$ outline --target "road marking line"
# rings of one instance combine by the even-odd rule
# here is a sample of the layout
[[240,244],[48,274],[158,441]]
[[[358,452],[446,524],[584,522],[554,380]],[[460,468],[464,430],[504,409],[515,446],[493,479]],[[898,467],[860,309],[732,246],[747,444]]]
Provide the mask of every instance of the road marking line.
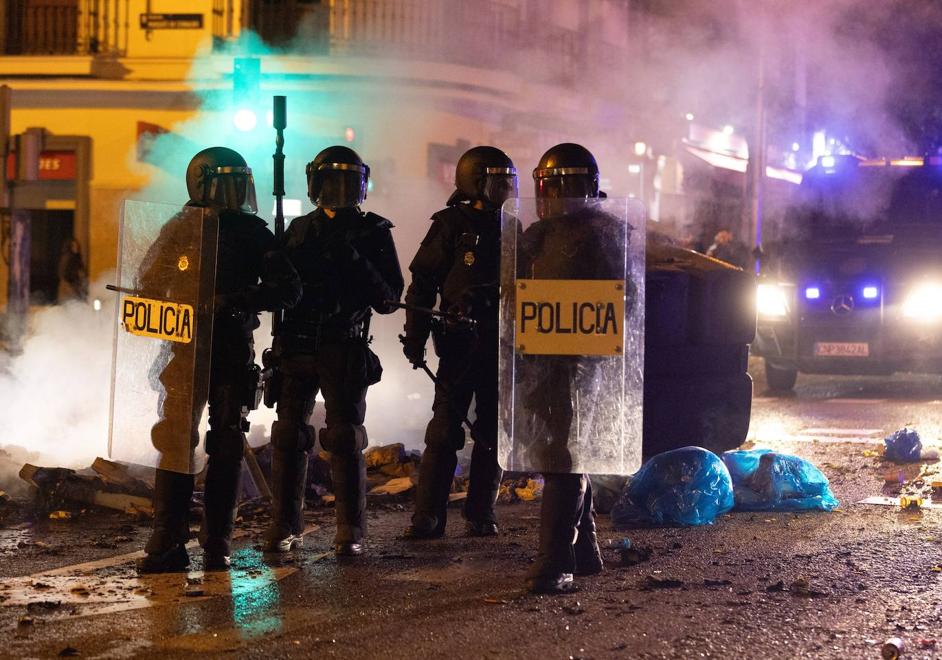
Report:
[[848,404],[871,405],[877,405],[885,403],[889,400],[887,399],[865,399],[843,398],[824,399],[824,403]]

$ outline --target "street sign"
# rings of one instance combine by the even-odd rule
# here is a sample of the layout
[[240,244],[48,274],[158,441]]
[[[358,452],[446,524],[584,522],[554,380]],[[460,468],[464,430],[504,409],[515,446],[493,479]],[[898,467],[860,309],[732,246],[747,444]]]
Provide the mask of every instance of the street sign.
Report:
[[151,30],[158,29],[203,29],[203,14],[163,13],[142,13],[140,16],[140,25],[141,29]]
[[[43,150],[38,157],[38,180],[75,180],[77,171],[77,156],[75,151],[55,150]],[[15,181],[16,169],[16,152],[10,152],[7,157],[7,181]]]

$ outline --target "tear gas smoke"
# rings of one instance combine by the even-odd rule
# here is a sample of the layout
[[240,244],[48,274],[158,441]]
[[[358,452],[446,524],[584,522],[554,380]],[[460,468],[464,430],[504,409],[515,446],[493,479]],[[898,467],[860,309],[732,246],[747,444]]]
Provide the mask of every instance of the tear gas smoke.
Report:
[[[565,139],[583,143],[598,155],[604,177],[611,177],[613,195],[624,195],[629,152],[639,138],[664,154],[683,135],[688,113],[717,128],[729,123],[748,133],[755,113],[758,54],[763,53],[771,139],[787,145],[805,140],[821,122],[833,122],[850,143],[896,153],[908,146],[885,111],[890,84],[900,73],[877,45],[846,29],[849,16],[882,11],[863,0],[780,3],[781,13],[772,14],[772,3],[696,1],[646,4],[647,12],[624,13],[629,4],[608,3],[604,12],[566,3],[566,15],[533,17],[521,11],[516,43],[504,33],[493,39],[470,39],[464,32],[482,24],[446,19],[428,42],[377,46],[377,57],[324,57],[312,52],[309,26],[301,25],[297,41],[275,51],[248,32],[221,56],[208,53],[195,59],[189,83],[202,104],[200,113],[147,145],[153,170],[150,186],[131,197],[180,205],[187,199],[183,176],[188,159],[202,147],[227,144],[241,152],[254,170],[262,218],[271,219],[271,158],[275,134],[266,118],[273,93],[288,96],[285,169],[288,198],[301,200],[302,213],[310,211],[303,166],[322,148],[352,136],[352,145],[373,168],[373,186],[365,207],[391,219],[404,272],[428,226],[428,216],[441,207],[449,192],[427,172],[427,154],[431,142],[453,143],[455,132],[433,108],[488,119],[461,129],[469,143],[503,146],[521,171],[521,195],[531,195],[528,172],[544,149]],[[6,412],[2,445],[22,445],[56,465],[86,465],[106,449],[113,304],[106,301],[100,314],[87,305],[71,303],[36,313],[24,352],[0,372],[0,396]],[[401,312],[373,318],[374,347],[385,367],[383,382],[370,390],[366,423],[373,443],[403,442],[418,448],[430,413],[432,384],[403,360],[397,339],[404,317]],[[494,96],[493,108],[462,102],[458,92],[450,99],[421,86],[411,68],[451,60],[460,49],[461,61],[509,75],[515,82]],[[586,48],[591,65],[571,72],[572,93],[544,86],[558,71],[546,58],[564,32]],[[220,85],[217,69],[232,71],[228,56],[261,57],[264,76],[260,90],[234,94],[228,82]],[[478,3],[451,0],[433,5],[446,17],[462,17]],[[270,425],[274,412],[263,408],[251,416],[252,425]],[[249,109],[258,120],[234,125],[233,114]],[[258,353],[271,342],[266,325],[256,335]],[[615,43],[621,50],[609,52],[606,43]],[[502,143],[516,137],[513,148]]]
[[[0,446],[17,458],[58,466],[85,467],[97,456],[106,456],[111,366],[113,313],[114,302],[103,286],[113,276],[105,275],[102,280],[90,286],[89,302],[73,301],[39,310],[30,318],[30,330],[21,354],[10,359],[5,368],[0,368],[0,398],[3,402],[4,416],[8,421],[0,438]],[[13,469],[12,462],[0,461],[0,484],[16,476],[7,473]],[[95,298],[103,301],[101,311],[95,311],[92,302]]]

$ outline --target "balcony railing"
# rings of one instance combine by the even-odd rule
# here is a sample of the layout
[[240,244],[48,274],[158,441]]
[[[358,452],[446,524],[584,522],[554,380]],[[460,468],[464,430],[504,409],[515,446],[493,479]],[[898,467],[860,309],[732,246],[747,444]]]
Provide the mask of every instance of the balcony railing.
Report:
[[79,0],[15,0],[7,3],[6,54],[25,54],[29,55],[50,54],[73,54],[77,51],[78,33]]
[[[393,57],[467,65],[490,69],[515,69],[542,81],[564,82],[574,80],[586,66],[608,65],[605,61],[621,55],[606,45],[590,42],[585,33],[525,15],[527,3],[507,0],[216,0],[199,5],[210,12],[211,30],[218,45],[236,36],[241,28],[253,29],[269,44],[305,54],[342,56]],[[0,48],[1,55],[126,55],[130,29],[137,29],[132,3],[127,0],[0,0]]]
[[542,63],[541,76],[557,79],[574,75],[583,48],[581,36],[577,31],[523,20],[523,2],[517,6],[498,0],[477,0],[465,2],[437,0],[254,0],[245,23],[268,43],[279,46],[290,44],[295,51],[316,51],[338,55],[384,57],[401,57],[490,68],[506,68],[522,53],[532,53],[534,61]]

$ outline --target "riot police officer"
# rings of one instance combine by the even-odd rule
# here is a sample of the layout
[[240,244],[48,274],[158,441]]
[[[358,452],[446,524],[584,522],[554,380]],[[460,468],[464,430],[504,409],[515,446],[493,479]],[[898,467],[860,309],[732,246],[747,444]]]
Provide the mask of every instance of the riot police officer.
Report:
[[[538,554],[527,579],[529,590],[539,593],[558,593],[573,590],[573,574],[588,575],[601,572],[603,565],[597,539],[589,475],[569,473],[573,463],[568,442],[573,416],[572,392],[592,380],[596,364],[592,358],[573,356],[540,356],[540,360],[530,360],[528,356],[518,356],[517,370],[536,370],[520,379],[535,385],[531,391],[523,394],[523,405],[536,421],[532,428],[540,430],[528,445],[532,464],[545,466]],[[541,279],[621,279],[624,273],[623,252],[607,249],[605,244],[620,245],[618,238],[623,229],[594,202],[605,194],[599,192],[599,170],[594,156],[580,144],[562,143],[546,151],[533,172],[538,220],[527,228],[521,237],[523,259],[518,262],[518,276]]]
[[[204,551],[204,570],[219,570],[229,568],[230,540],[241,487],[240,481],[248,411],[252,406],[259,375],[254,363],[253,332],[259,325],[258,312],[294,305],[300,295],[300,280],[288,262],[276,249],[275,238],[262,219],[256,216],[255,190],[251,170],[242,156],[227,147],[212,147],[195,154],[187,169],[188,207],[204,208],[218,220],[218,243],[211,246],[216,252],[213,331],[208,394],[209,422],[205,445],[208,461],[205,479],[204,515],[199,538]],[[142,572],[180,571],[188,567],[189,511],[194,484],[194,475],[157,468],[155,483],[153,532],[145,547],[146,555],[138,566]],[[152,442],[161,452],[192,451],[198,441],[196,431],[205,401],[185,400],[195,390],[183,384],[194,376],[184,355],[193,346],[174,342],[170,359],[158,377],[163,386],[162,419],[152,428]],[[179,247],[202,229],[193,226],[195,215],[179,214],[165,225],[142,263],[138,279],[143,293],[154,292],[165,272],[186,271]],[[192,438],[177,438],[182,428],[193,428]],[[182,420],[179,415],[193,415],[193,420]]]
[[339,555],[361,555],[366,526],[366,467],[362,451],[369,444],[364,423],[367,388],[380,380],[382,370],[377,357],[368,347],[371,312],[389,313],[395,310],[385,302],[399,300],[404,285],[388,219],[359,209],[367,194],[369,168],[351,148],[336,145],[322,150],[307,166],[308,194],[316,210],[293,220],[286,233],[286,251],[303,281],[303,295],[298,305],[286,313],[272,346],[278,365],[277,420],[272,427],[273,522],[266,535],[266,551],[287,552],[302,545],[302,514],[308,453],[314,445],[314,429],[308,424],[319,390],[325,399],[326,425],[318,434],[322,446],[329,454],[337,521],[335,552]]
[[[490,536],[499,533],[494,508],[502,474],[497,461],[497,366],[501,204],[516,193],[516,171],[510,157],[493,146],[476,146],[463,154],[456,167],[455,190],[444,209],[432,215],[432,224],[411,264],[412,281],[407,292],[405,333],[402,339],[404,355],[417,368],[424,365],[426,341],[433,332],[435,349],[440,359],[431,420],[427,426],[424,451],[420,465],[414,515],[405,537],[421,540],[444,535],[448,497],[457,462],[456,452],[465,445],[463,423],[473,396],[476,404],[468,495],[464,507],[467,531],[471,536]],[[432,318],[414,308],[433,308],[440,300],[440,309],[474,320],[474,326],[455,324],[433,326]]]

